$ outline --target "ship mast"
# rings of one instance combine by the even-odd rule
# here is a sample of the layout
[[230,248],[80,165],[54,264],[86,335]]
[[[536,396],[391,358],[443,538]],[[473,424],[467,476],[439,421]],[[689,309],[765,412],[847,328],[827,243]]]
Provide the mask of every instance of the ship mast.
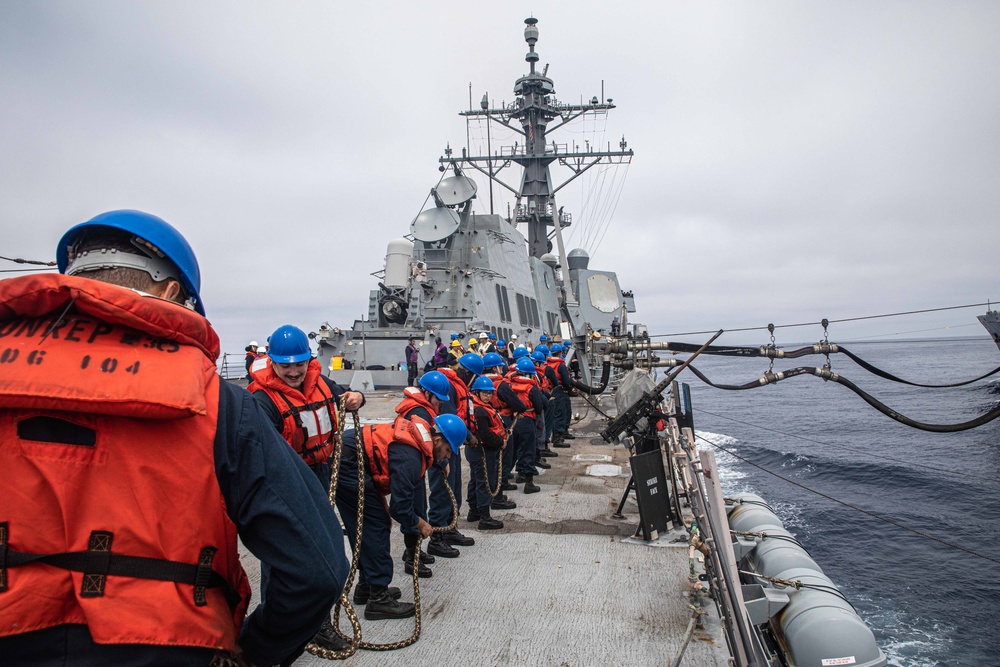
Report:
[[[461,157],[447,156],[440,158],[441,165],[461,163],[472,167],[516,195],[515,224],[527,224],[529,255],[539,258],[552,250],[549,236],[551,227],[559,245],[560,262],[565,266],[565,251],[562,245],[561,229],[571,224],[571,217],[556,206],[555,194],[561,189],[596,164],[619,164],[630,160],[633,153],[623,138],[617,151],[592,150],[589,144],[581,151],[579,147],[548,143],[546,134],[584,115],[602,114],[615,107],[610,100],[601,101],[595,95],[588,104],[563,104],[556,99],[553,81],[546,76],[548,66],[540,73],[535,70],[540,55],[534,50],[538,37],[537,18],[525,18],[525,40],[530,47],[525,59],[531,70],[514,83],[515,102],[502,108],[490,108],[487,99],[483,100],[482,108],[459,112],[466,117],[484,117],[489,121],[496,122],[522,135],[524,140],[511,147],[502,147],[497,155],[472,156],[464,149]],[[512,163],[522,166],[521,184],[516,189],[499,178],[497,174]],[[554,162],[569,168],[574,174],[558,185],[553,184],[549,166]]]

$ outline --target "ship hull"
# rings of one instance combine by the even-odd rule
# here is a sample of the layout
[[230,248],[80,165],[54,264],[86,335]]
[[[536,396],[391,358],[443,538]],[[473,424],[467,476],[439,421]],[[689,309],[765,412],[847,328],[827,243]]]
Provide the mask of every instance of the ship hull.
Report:
[[996,311],[989,311],[984,315],[978,316],[979,321],[980,321],[992,337],[999,350],[1000,348],[1000,312]]

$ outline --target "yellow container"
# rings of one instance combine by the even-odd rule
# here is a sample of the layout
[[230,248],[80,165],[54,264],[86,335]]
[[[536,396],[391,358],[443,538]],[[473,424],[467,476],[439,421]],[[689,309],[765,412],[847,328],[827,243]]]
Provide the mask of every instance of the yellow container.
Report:
[[331,370],[343,370],[343,356],[333,356],[331,363]]

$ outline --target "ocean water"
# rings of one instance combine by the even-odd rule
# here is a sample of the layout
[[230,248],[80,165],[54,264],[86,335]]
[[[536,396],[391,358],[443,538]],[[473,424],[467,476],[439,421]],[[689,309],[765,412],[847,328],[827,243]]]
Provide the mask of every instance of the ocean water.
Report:
[[[772,386],[745,391],[725,391],[711,388],[686,371],[680,378],[691,386],[696,431],[702,438],[737,455],[718,450],[725,492],[751,491],[765,498],[870,625],[890,664],[902,667],[976,667],[1000,665],[1000,565],[887,523],[814,494],[740,460],[737,456],[805,486],[918,531],[995,559],[1000,559],[1000,419],[970,431],[946,434],[927,433],[903,425],[876,411],[845,387],[810,376],[792,377]],[[1000,352],[989,339],[845,344],[855,355],[899,377],[929,385],[967,380],[1000,366]],[[949,389],[915,388],[879,379],[841,355],[832,355],[833,369],[900,413],[922,422],[947,424],[967,421],[1000,404],[1000,374],[965,387]],[[693,364],[716,383],[740,384],[763,375],[769,360],[700,356]],[[775,361],[775,369],[823,365],[823,357]]]

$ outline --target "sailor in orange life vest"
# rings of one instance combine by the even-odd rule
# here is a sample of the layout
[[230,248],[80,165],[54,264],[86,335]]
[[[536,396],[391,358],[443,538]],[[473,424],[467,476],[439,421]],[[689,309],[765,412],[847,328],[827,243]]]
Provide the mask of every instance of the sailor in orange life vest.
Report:
[[534,362],[528,356],[522,356],[515,365],[515,372],[508,376],[508,381],[516,400],[505,398],[506,392],[501,392],[501,399],[511,401],[507,404],[516,412],[520,414],[520,418],[514,428],[508,446],[515,445],[517,454],[515,483],[524,483],[523,492],[527,494],[539,492],[541,488],[533,483],[534,476],[538,474],[537,467],[537,436],[536,419],[544,410],[546,400],[540,388],[537,374]]
[[[357,410],[365,401],[363,394],[345,390],[323,375],[319,362],[313,359],[307,336],[304,331],[292,325],[282,325],[269,336],[269,356],[255,361],[251,368],[251,381],[248,388],[269,420],[289,445],[313,471],[325,490],[329,489],[331,474],[329,458],[333,451],[338,430],[337,415],[338,402],[344,398],[346,410]],[[314,639],[317,644],[331,650],[343,650],[348,644],[337,635],[328,617]],[[271,569],[265,564],[261,564],[261,600],[266,601]]]
[[[442,413],[442,404],[451,400],[451,384],[446,376],[440,371],[429,371],[419,378],[417,387],[408,387],[404,389],[404,397],[394,409],[398,416],[411,421],[421,420],[428,426],[433,423],[434,418]],[[404,537],[405,549],[402,558],[406,574],[413,575],[413,561],[419,534],[415,526],[401,526],[400,530]],[[423,477],[420,482],[421,487],[414,497],[414,508],[420,518],[427,520],[427,498],[426,481]],[[419,577],[426,578],[432,576],[432,570],[427,566],[435,562],[434,556],[424,552],[420,556]]]
[[495,388],[491,379],[481,375],[472,384],[470,393],[475,412],[476,436],[476,444],[468,444],[465,449],[465,457],[469,464],[470,477],[467,489],[467,501],[469,508],[467,520],[471,522],[478,522],[478,530],[494,530],[503,528],[503,522],[491,516],[491,498],[484,473],[484,459],[486,463],[485,469],[491,480],[496,480],[498,455],[506,440],[506,429],[497,410],[491,405]]
[[[475,439],[474,412],[468,388],[474,380],[484,370],[482,358],[478,355],[470,352],[463,355],[457,361],[456,369],[443,368],[439,370],[450,382],[449,400],[441,403],[441,413],[456,413],[466,425],[471,437]],[[445,485],[445,479],[455,495],[457,510],[461,511],[462,493],[461,458],[457,453],[451,458],[449,468],[440,463],[432,467],[427,474],[427,483],[429,488],[428,519],[432,526],[442,527],[451,524],[453,507]],[[446,532],[433,534],[427,548],[428,554],[450,558],[458,557],[461,553],[454,546],[473,546],[476,540],[459,532],[457,528]]]
[[[404,530],[426,538],[432,535],[431,526],[422,515],[421,502],[425,495],[424,474],[436,461],[446,465],[453,452],[458,452],[467,435],[466,426],[457,416],[447,414],[434,417],[430,423],[416,416],[411,420],[398,415],[392,424],[363,425],[360,438],[365,458],[365,504],[360,566],[367,580],[363,589],[360,583],[353,597],[357,604],[366,604],[365,617],[370,620],[409,617],[415,614],[414,604],[395,600],[402,595],[397,587],[389,587],[393,574],[390,546],[391,518],[396,520]],[[337,493],[337,505],[353,547],[356,536],[357,505],[359,494],[357,472],[357,436],[353,428],[344,433]],[[384,498],[387,494],[389,498],[387,509]]]
[[[269,425],[250,394],[220,379],[215,368],[220,341],[203,314],[198,263],[185,238],[160,218],[137,211],[112,211],[69,229],[56,249],[59,274],[35,274],[0,281],[0,354],[6,361],[0,393],[0,469],[4,470],[5,488],[0,517],[0,662],[6,665],[206,665],[212,663],[270,665],[292,661],[315,633],[341,591],[349,569],[340,527],[311,471]],[[272,567],[268,599],[244,619],[251,591],[239,560],[237,534],[248,549]]]

